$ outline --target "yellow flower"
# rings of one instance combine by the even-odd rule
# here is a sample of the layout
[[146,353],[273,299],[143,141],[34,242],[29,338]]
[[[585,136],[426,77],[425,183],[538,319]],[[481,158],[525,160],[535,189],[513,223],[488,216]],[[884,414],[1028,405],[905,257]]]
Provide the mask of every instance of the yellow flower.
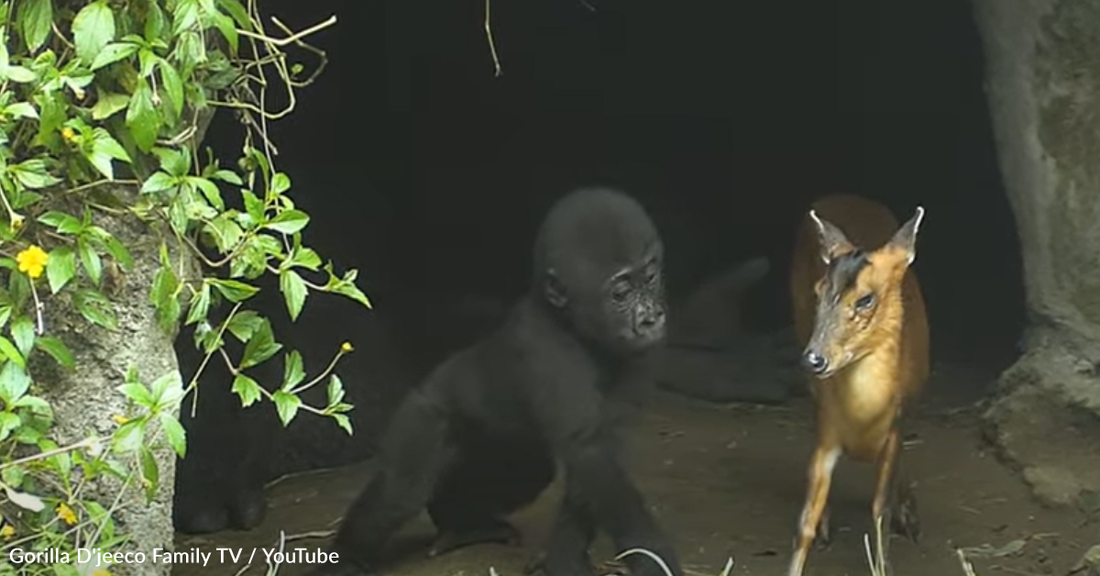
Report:
[[111,572],[104,568],[98,568],[92,572],[90,576],[111,576]]
[[5,540],[9,540],[16,534],[16,529],[10,524],[5,524],[0,530],[0,536]]
[[33,280],[41,276],[48,260],[49,255],[41,248],[36,245],[32,245],[18,253],[16,257],[19,271],[27,273]]
[[349,353],[353,351],[354,349],[351,343],[346,341],[341,344],[341,351],[344,353]]
[[75,525],[77,522],[77,518],[75,512],[64,502],[59,504],[56,510],[57,516],[63,520],[66,523],[70,525]]
[[65,141],[71,141],[75,138],[75,133],[73,129],[68,127],[66,127],[61,130],[61,134]]

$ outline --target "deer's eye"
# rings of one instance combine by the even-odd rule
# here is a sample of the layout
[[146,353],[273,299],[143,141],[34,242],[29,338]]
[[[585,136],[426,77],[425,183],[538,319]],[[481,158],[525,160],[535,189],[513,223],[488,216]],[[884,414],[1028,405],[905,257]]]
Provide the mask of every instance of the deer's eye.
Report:
[[875,303],[875,297],[874,293],[867,293],[856,300],[855,305],[855,309],[858,311],[865,311],[871,308]]

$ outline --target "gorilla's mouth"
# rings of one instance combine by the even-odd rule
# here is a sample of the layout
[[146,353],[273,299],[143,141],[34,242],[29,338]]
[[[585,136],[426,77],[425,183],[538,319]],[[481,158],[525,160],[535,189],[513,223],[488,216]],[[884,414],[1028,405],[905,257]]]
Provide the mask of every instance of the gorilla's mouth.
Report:
[[667,330],[663,324],[656,326],[642,327],[631,330],[626,334],[624,339],[627,347],[634,350],[644,350],[652,347],[660,343],[666,336]]

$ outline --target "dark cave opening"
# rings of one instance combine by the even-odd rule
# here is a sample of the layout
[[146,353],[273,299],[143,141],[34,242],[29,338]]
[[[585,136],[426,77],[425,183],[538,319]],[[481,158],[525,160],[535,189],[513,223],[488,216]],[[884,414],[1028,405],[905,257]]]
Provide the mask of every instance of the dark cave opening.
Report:
[[[884,202],[902,221],[920,204],[927,210],[915,263],[929,309],[933,362],[978,365],[985,376],[962,379],[962,396],[974,399],[986,394],[992,375],[1016,358],[1024,317],[1020,256],[1013,217],[1001,183],[982,84],[982,55],[969,6],[945,0],[915,4],[896,2],[800,3],[797,10],[770,3],[735,6],[712,0],[696,0],[671,8],[667,3],[606,1],[598,4],[541,0],[520,7],[497,1],[492,24],[504,74],[495,78],[478,2],[411,1],[361,4],[328,0],[308,3],[276,3],[267,9],[293,28],[304,28],[336,14],[340,21],[311,40],[329,54],[328,68],[315,84],[299,91],[297,110],[270,130],[279,149],[278,166],[294,181],[294,200],[314,217],[304,239],[340,267],[360,269],[360,284],[374,302],[374,316],[396,327],[386,348],[412,366],[406,378],[376,378],[367,359],[352,378],[364,382],[370,402],[360,408],[369,445],[403,392],[445,355],[494,327],[503,306],[527,289],[534,230],[552,201],[578,185],[620,186],[643,202],[665,237],[670,298],[683,297],[708,278],[752,256],[768,256],[772,268],[740,304],[749,327],[764,332],[790,325],[788,271],[796,224],[817,196],[851,192]],[[238,153],[240,126],[230,114],[218,115],[206,141],[227,161]],[[320,298],[312,298],[304,313],[317,319],[294,328],[301,340],[321,342],[331,333]]]
[[[293,423],[293,440],[281,435],[272,478],[291,471],[347,464],[369,458],[398,398],[450,352],[471,343],[500,320],[501,308],[528,289],[535,229],[553,201],[575,187],[597,184],[620,187],[644,203],[665,238],[670,297],[682,298],[709,278],[755,255],[769,257],[772,269],[740,305],[751,327],[764,333],[790,325],[788,274],[797,224],[816,197],[849,192],[881,201],[903,222],[920,205],[928,211],[917,244],[916,267],[928,307],[936,401],[949,397],[960,418],[939,415],[943,403],[921,405],[915,434],[928,445],[910,457],[925,483],[940,538],[986,539],[988,530],[957,510],[963,492],[1008,494],[1014,499],[993,522],[1003,526],[1038,515],[1024,500],[1023,483],[985,455],[972,402],[987,395],[997,374],[1019,356],[1025,313],[1019,237],[999,170],[983,79],[982,48],[969,3],[948,0],[767,3],[535,0],[520,5],[494,0],[492,26],[504,73],[496,78],[483,26],[483,1],[409,0],[365,3],[319,0],[312,2],[273,2],[264,9],[298,29],[336,14],[340,22],[311,40],[329,53],[329,68],[316,84],[298,92],[298,110],[273,128],[281,168],[294,179],[293,199],[314,217],[304,240],[342,268],[359,268],[360,284],[376,305],[366,324],[395,326],[396,343],[348,368],[344,381],[369,390],[357,405],[357,434],[351,439],[326,424]],[[719,480],[691,479],[703,497],[679,524],[692,548],[726,549],[745,532],[752,554],[786,544],[802,493],[809,437],[790,430],[809,427],[808,404],[796,398],[777,412],[698,413],[675,406],[656,406],[657,417],[687,430],[679,452],[651,420],[638,437],[662,435],[642,448],[640,476],[667,502],[693,506],[680,477],[667,481],[664,462],[679,459],[697,475],[718,474]],[[296,338],[323,342],[356,321],[318,297],[308,302]],[[338,516],[361,485],[333,475],[318,508]],[[236,153],[240,127],[225,113],[216,120],[208,140],[227,159]],[[842,506],[864,506],[867,491],[840,479]],[[831,562],[862,566],[861,547],[845,544]],[[391,351],[412,365],[408,372],[379,374]],[[951,574],[957,561],[944,557],[932,568]],[[1055,526],[1066,519],[1052,513],[1041,520]],[[474,556],[479,571],[486,557]]]
[[[432,332],[431,317],[416,318],[416,300],[444,300],[468,293],[507,300],[525,289],[533,228],[553,198],[580,184],[620,185],[647,203],[670,245],[670,290],[674,295],[741,258],[767,254],[773,270],[752,296],[754,322],[769,327],[787,324],[786,274],[795,223],[814,196],[847,191],[883,201],[900,217],[922,204],[928,212],[917,264],[929,304],[936,359],[1007,362],[1014,355],[1024,313],[1015,225],[1000,183],[982,85],[980,46],[968,5],[955,2],[879,2],[734,5],[708,0],[683,3],[549,0],[493,7],[493,29],[504,75],[494,78],[479,2],[344,3],[332,1],[272,5],[285,21],[302,27],[336,13],[341,22],[314,40],[330,52],[330,67],[315,85],[299,93],[299,109],[275,131],[285,168],[295,180],[299,201],[315,215],[310,240],[339,262],[361,269],[366,287],[383,308],[388,301],[409,311],[408,325]],[[230,130],[224,115],[213,133]]]

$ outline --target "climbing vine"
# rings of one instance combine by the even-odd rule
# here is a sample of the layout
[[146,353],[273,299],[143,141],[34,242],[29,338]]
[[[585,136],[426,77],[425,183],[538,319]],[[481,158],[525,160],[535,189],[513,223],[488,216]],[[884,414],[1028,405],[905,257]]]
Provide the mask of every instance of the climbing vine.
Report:
[[[267,124],[292,112],[296,90],[312,82],[323,66],[324,52],[306,43],[309,34],[334,20],[295,34],[273,17],[268,32],[253,0],[0,0],[0,517],[0,573],[87,575],[77,562],[43,558],[14,566],[8,552],[53,550],[76,557],[76,548],[120,549],[131,538],[115,515],[118,501],[94,497],[86,488],[99,477],[111,477],[120,491],[139,489],[151,500],[162,486],[155,451],[165,445],[185,457],[188,441],[177,414],[207,368],[229,369],[233,389],[245,406],[270,400],[285,425],[302,410],[330,417],[351,433],[342,384],[332,369],[352,345],[343,345],[323,372],[308,378],[300,354],[279,344],[269,319],[248,307],[261,276],[275,274],[291,320],[299,318],[310,292],[335,292],[370,307],[352,269],[340,275],[301,239],[310,217],[292,202],[290,176],[277,170]],[[146,290],[160,328],[172,335],[180,324],[194,326],[194,344],[203,358],[199,371],[185,382],[178,371],[144,375],[131,368],[116,391],[128,401],[126,414],[111,414],[113,431],[64,444],[57,439],[49,373],[80,370],[78,355],[51,328],[52,318],[68,313],[68,324],[83,324],[91,334],[124,330],[115,302],[123,290]],[[248,127],[240,158],[227,164],[200,148],[202,134],[215,107],[230,108]],[[125,285],[121,280],[135,268],[136,242],[154,243],[160,264],[150,285]],[[283,381],[271,392],[248,373],[280,356]],[[310,407],[298,395],[316,384],[328,386],[327,404]],[[284,49],[292,46],[317,60],[314,74],[303,65],[290,63]],[[267,92],[280,87],[289,98],[286,109],[271,112]],[[140,242],[124,231],[136,221],[141,226]],[[240,345],[236,357],[225,344],[230,340]]]

